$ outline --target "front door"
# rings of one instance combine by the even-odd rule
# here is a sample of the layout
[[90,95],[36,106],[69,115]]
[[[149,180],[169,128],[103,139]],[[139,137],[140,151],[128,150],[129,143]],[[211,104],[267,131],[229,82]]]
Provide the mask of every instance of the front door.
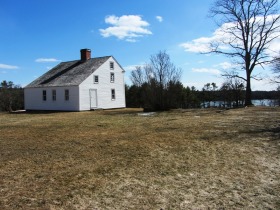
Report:
[[97,108],[97,90],[95,89],[90,89],[90,108],[93,109]]

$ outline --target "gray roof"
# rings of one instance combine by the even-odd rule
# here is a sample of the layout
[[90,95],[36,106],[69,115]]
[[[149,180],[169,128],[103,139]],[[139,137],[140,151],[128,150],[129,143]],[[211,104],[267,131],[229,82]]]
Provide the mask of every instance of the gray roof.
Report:
[[26,88],[35,87],[44,87],[67,86],[75,86],[80,84],[96,70],[112,56],[106,56],[104,57],[94,58],[84,61],[79,60],[66,62],[62,62],[26,86]]

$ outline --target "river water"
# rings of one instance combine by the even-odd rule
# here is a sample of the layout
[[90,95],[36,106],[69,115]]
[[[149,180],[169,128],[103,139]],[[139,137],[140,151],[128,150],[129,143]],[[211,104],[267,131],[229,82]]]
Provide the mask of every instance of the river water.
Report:
[[[279,100],[263,99],[261,100],[252,100],[252,103],[256,106],[268,106],[272,107],[279,106]],[[224,107],[224,101],[211,101],[210,104],[211,107]],[[202,102],[201,107],[209,107],[209,102],[205,102],[204,106]],[[229,105],[226,105],[226,107],[229,107]]]
[[252,100],[252,103],[256,106],[270,106],[274,107],[275,106],[279,106],[279,101],[277,100],[265,99],[261,99],[263,100]]

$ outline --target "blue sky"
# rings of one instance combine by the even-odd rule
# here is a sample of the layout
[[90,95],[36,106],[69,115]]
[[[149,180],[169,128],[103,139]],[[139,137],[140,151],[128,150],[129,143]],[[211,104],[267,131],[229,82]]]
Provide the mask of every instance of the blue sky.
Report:
[[[208,11],[213,1],[207,0],[194,1],[180,0],[123,0],[119,1],[113,0],[30,0],[1,0],[0,11],[0,38],[1,42],[0,53],[0,81],[5,80],[11,81],[22,86],[26,85],[62,61],[76,60],[80,58],[80,49],[87,48],[92,49],[92,57],[113,55],[126,71],[125,79],[127,84],[130,84],[129,76],[134,66],[144,64],[149,61],[150,56],[164,49],[170,55],[172,62],[183,70],[181,82],[186,86],[194,86],[200,90],[206,83],[216,82],[219,88],[223,80],[220,75],[222,71],[230,67],[230,61],[225,57],[214,55],[205,55],[197,53],[197,48],[200,48],[205,37],[212,37],[217,28],[213,20],[207,17]],[[271,90],[276,88],[264,80],[260,82],[253,82],[252,90]],[[266,69],[264,76],[270,75],[270,70]]]

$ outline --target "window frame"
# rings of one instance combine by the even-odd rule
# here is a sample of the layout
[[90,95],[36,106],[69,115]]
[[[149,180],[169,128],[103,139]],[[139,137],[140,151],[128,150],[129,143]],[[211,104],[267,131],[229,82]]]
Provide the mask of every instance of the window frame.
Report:
[[110,73],[110,82],[113,83],[115,82],[115,73],[111,72]]
[[64,92],[64,97],[65,101],[69,101],[70,97],[70,93],[69,89],[65,89]]
[[[94,79],[93,77],[94,81],[94,84],[98,84],[99,82],[99,76],[98,75],[94,75]],[[97,82],[96,80],[97,77]]]
[[56,90],[54,88],[52,91],[52,101],[56,101]]
[[115,89],[111,89],[111,99],[112,101],[116,100],[116,93]]
[[114,62],[112,61],[111,60],[109,64],[110,70],[114,70]]
[[47,101],[47,90],[42,90],[42,99],[43,101]]

